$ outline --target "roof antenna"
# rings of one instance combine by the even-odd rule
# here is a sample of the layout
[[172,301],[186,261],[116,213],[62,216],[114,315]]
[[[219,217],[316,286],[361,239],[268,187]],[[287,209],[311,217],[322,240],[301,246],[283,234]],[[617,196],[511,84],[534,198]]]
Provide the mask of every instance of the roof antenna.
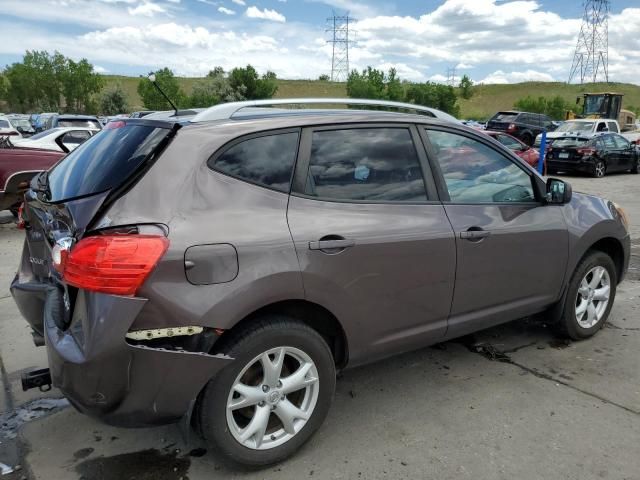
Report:
[[175,112],[175,117],[179,116],[178,110],[176,106],[163,91],[157,83],[156,81],[156,77],[155,73],[150,73],[147,77],[152,83],[156,89],[157,89],[166,100],[173,108]]

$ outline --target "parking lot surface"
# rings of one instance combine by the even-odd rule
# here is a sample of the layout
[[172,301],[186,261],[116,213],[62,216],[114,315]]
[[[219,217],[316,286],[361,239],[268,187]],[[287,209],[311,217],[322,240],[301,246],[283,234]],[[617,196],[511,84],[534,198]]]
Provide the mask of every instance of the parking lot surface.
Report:
[[16,471],[4,478],[115,480],[248,478],[273,479],[327,478],[332,479],[388,478],[487,479],[640,479],[640,287],[640,175],[613,175],[600,179],[568,177],[575,190],[604,196],[622,205],[630,216],[633,246],[630,272],[619,289],[608,325],[591,340],[574,343],[559,341],[543,322],[524,319],[458,340],[399,356],[386,361],[344,372],[338,380],[335,403],[322,429],[297,455],[287,462],[258,471],[233,468],[207,449],[192,432],[188,439],[178,426],[130,430],[108,427],[76,412],[55,392],[20,391],[20,374],[33,368],[46,366],[46,350],[33,346],[28,329],[9,294],[8,287],[19,258],[23,234],[12,226],[10,217],[2,213],[0,229],[0,349],[3,386],[0,461]]

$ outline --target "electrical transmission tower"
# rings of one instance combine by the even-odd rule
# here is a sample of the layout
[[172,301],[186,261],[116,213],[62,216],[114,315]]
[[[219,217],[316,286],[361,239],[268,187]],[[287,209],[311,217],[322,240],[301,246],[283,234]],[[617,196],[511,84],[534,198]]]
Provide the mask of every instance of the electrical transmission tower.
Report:
[[456,83],[456,67],[454,66],[455,67],[447,68],[447,85],[450,86],[455,87]]
[[349,61],[349,49],[354,43],[352,37],[354,33],[350,28],[350,24],[355,21],[348,13],[345,15],[337,15],[334,10],[333,16],[327,19],[327,27],[326,32],[330,32],[331,37],[328,41],[332,46],[332,57],[331,80],[336,82],[339,81],[347,81],[350,72]]
[[596,82],[599,78],[603,78],[605,82],[609,83],[608,70],[608,19],[610,8],[610,0],[585,0],[582,24],[578,38],[569,78],[569,83],[578,78],[580,83],[591,82]]

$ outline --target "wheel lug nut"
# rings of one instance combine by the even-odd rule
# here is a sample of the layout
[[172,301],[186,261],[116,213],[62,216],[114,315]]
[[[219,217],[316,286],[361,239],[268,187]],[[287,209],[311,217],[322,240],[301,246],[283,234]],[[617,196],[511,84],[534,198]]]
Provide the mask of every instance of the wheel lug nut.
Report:
[[260,401],[258,405],[261,407],[264,407],[265,406],[265,402],[264,401]]
[[263,385],[262,388],[263,392],[265,392],[265,393],[269,391],[269,387],[267,385]]
[[280,388],[282,387],[282,382],[280,381],[278,381],[277,387]]

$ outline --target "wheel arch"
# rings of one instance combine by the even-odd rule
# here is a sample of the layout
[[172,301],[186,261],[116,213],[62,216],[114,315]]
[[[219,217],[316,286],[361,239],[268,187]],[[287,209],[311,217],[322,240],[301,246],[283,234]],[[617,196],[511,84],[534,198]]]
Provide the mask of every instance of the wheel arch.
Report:
[[592,244],[581,257],[580,261],[592,251],[600,251],[608,255],[613,261],[616,268],[616,279],[619,284],[624,276],[625,261],[624,248],[621,242],[617,239],[613,237],[604,237]]
[[214,345],[214,349],[219,349],[228,341],[233,339],[235,333],[242,330],[258,319],[270,315],[282,315],[301,322],[307,325],[320,334],[327,342],[334,358],[337,369],[344,368],[348,362],[348,342],[344,328],[334,314],[319,304],[304,299],[278,301],[264,306],[247,315],[229,329],[224,331],[218,340]]

